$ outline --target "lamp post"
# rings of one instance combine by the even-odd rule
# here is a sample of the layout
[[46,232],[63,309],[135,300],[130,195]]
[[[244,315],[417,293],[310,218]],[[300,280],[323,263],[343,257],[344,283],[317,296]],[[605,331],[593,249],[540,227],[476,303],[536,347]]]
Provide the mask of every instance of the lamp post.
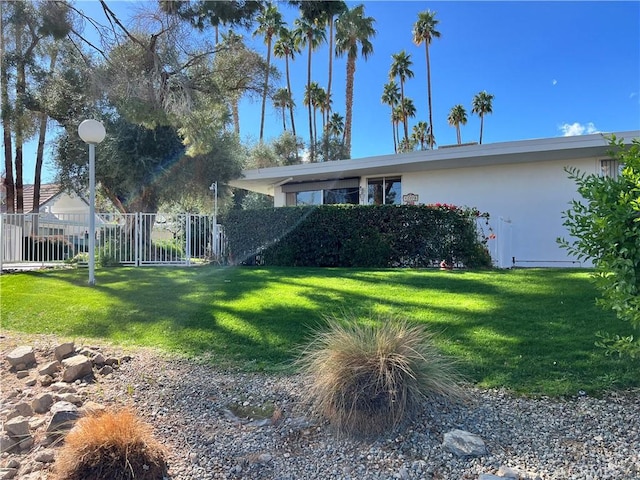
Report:
[[214,205],[213,228],[213,252],[216,262],[218,259],[218,243],[217,228],[218,192],[218,181],[211,183],[210,190],[214,192]]
[[96,120],[89,119],[81,122],[78,128],[78,133],[81,139],[89,145],[89,188],[90,196],[89,201],[90,205],[88,249],[89,249],[89,286],[95,285],[95,146],[104,140],[106,133],[105,129],[102,123]]

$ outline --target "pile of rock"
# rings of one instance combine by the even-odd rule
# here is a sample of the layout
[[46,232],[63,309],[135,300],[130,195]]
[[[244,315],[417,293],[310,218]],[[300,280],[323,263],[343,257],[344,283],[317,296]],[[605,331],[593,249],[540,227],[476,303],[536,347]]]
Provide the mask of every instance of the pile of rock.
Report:
[[73,342],[58,344],[54,349],[35,350],[32,346],[19,346],[5,356],[6,362],[2,366],[3,403],[0,407],[0,419],[3,423],[0,439],[0,455],[2,459],[0,470],[0,480],[15,478],[19,475],[22,479],[41,478],[38,473],[47,469],[55,459],[55,447],[63,436],[74,424],[76,420],[87,413],[104,409],[103,405],[89,400],[90,394],[95,393],[99,378],[111,376],[128,357],[119,358],[103,354],[99,348],[76,348]]

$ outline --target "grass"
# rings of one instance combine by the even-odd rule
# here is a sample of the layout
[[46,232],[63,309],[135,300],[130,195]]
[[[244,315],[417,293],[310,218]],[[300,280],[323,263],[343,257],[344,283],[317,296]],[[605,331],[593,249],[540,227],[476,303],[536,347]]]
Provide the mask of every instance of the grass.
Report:
[[49,333],[72,338],[94,338],[122,344],[150,346],[195,357],[205,355],[215,364],[238,366],[249,371],[292,371],[291,363],[298,347],[306,343],[313,329],[321,325],[323,316],[349,311],[356,315],[402,315],[410,320],[427,324],[436,334],[436,346],[457,360],[462,375],[481,387],[504,387],[528,395],[573,395],[581,389],[591,394],[610,389],[640,386],[640,364],[607,356],[594,345],[596,331],[603,330],[630,335],[630,327],[594,304],[597,293],[585,271],[557,269],[532,269],[472,272],[463,271],[283,268],[219,268],[103,268],[96,272],[97,287],[87,287],[87,270],[53,270],[0,276],[0,320],[3,329],[28,333]]

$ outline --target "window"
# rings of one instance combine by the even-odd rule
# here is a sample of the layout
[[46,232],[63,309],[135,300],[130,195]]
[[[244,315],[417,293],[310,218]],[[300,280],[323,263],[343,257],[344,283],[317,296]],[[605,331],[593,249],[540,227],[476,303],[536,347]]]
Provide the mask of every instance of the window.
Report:
[[616,179],[621,172],[623,167],[617,160],[612,159],[600,160],[601,176]]
[[368,204],[372,205],[391,204],[401,204],[401,181],[400,177],[384,177],[382,178],[373,178],[368,180]]
[[296,205],[322,205],[322,190],[317,190],[315,191],[306,191],[296,192]]

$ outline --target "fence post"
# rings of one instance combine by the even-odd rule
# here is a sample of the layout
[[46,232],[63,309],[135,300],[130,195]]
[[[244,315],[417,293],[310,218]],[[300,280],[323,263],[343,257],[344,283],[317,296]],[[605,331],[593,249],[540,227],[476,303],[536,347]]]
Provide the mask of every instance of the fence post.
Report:
[[185,216],[185,240],[186,244],[185,245],[186,265],[190,265],[191,255],[191,227],[192,215],[188,213]]
[[135,266],[139,267],[141,262],[140,260],[141,254],[140,255],[141,247],[140,242],[141,238],[140,231],[142,228],[142,218],[140,212],[135,212],[135,219],[134,223],[135,227],[134,235],[135,255]]
[[4,251],[5,249],[4,234],[5,214],[0,214],[0,275],[2,274],[3,266]]

